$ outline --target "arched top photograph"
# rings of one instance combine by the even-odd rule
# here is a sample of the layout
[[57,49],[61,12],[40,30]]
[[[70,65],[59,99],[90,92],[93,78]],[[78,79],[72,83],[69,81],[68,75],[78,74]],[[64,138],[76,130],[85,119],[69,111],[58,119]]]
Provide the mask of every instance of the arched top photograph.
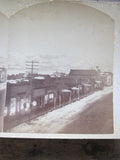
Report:
[[[119,127],[119,123],[116,119],[118,116],[118,97],[116,97],[117,92],[120,90],[118,73],[117,69],[119,65],[118,60],[120,48],[118,45],[120,41],[120,34],[119,29],[120,23],[118,14],[120,6],[119,2],[82,0],[83,1],[64,0],[60,1],[56,0],[27,2],[18,0],[14,4],[14,6],[10,5],[4,9],[2,9],[2,13],[6,13],[6,17],[1,14],[0,19],[2,26],[0,29],[0,45],[1,49],[0,54],[1,59],[0,80],[0,85],[5,87],[1,87],[0,100],[1,105],[0,112],[0,135],[6,135],[9,137],[19,137],[23,134],[23,137],[52,138],[50,137],[59,138],[93,138],[98,137],[104,138],[106,137],[113,138],[117,137]],[[4,3],[2,3],[3,7],[4,8]],[[116,88],[118,85],[118,91]]]

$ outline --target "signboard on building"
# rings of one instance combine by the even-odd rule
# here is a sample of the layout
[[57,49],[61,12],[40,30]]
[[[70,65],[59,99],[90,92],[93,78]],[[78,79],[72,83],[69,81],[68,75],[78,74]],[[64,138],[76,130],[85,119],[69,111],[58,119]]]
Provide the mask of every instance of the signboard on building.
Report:
[[6,81],[6,69],[4,68],[0,68],[0,83],[5,83]]
[[35,89],[33,92],[33,96],[34,98],[42,96],[46,95],[45,94],[45,89],[43,88],[41,89]]

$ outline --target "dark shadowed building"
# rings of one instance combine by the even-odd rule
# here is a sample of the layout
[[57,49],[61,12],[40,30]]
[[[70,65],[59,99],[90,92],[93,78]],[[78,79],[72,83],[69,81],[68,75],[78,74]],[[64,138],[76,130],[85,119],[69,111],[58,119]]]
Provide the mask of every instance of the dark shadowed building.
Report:
[[75,80],[77,84],[78,83],[82,83],[80,84],[85,83],[91,83],[89,82],[94,81],[99,78],[99,73],[95,70],[77,70],[71,69],[69,75],[70,78]]

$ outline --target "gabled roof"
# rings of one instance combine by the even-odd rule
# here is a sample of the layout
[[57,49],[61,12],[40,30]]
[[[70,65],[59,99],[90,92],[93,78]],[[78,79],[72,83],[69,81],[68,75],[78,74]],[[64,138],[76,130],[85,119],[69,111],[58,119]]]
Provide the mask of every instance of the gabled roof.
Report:
[[80,69],[77,70],[71,69],[69,75],[76,76],[96,76],[97,75],[97,71],[95,70],[87,70],[83,69],[79,70]]

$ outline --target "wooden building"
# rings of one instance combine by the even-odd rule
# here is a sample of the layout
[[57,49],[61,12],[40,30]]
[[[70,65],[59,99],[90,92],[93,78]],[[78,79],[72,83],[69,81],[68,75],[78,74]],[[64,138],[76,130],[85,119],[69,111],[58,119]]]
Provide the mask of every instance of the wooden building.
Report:
[[69,75],[70,79],[73,79],[76,83],[77,84],[90,83],[92,81],[96,81],[94,80],[98,79],[98,72],[95,70],[75,70],[71,69]]

